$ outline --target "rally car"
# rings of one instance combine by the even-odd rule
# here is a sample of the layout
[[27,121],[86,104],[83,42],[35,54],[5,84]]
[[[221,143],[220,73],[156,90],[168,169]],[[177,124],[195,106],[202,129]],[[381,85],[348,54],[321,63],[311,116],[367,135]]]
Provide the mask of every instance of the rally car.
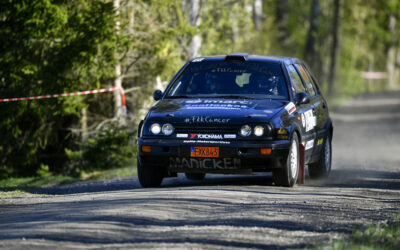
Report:
[[178,71],[164,91],[156,90],[153,96],[156,102],[138,128],[138,149],[137,165],[139,181],[143,187],[160,186],[164,177],[176,177],[178,173],[184,173],[188,179],[202,180],[206,173],[237,174],[249,174],[255,172],[272,172],[275,185],[291,187],[300,179],[304,179],[304,166],[308,166],[309,178],[320,178],[328,175],[331,170],[332,151],[331,146],[333,128],[326,101],[321,93],[316,80],[305,63],[300,59],[242,54],[232,54],[224,56],[201,57],[190,60]]

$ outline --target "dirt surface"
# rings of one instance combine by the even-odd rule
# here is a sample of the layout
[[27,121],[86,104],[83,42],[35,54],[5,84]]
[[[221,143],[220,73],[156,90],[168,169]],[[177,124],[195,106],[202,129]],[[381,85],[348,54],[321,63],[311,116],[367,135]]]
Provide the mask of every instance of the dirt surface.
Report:
[[329,178],[323,181],[306,180],[306,184],[288,188],[273,186],[271,175],[233,176],[208,175],[203,182],[188,181],[183,177],[164,180],[162,188],[141,189],[136,178],[95,182],[86,184],[39,190],[37,195],[0,200],[0,248],[14,249],[71,248],[171,248],[176,249],[209,248],[227,249],[240,248],[305,248],[316,242],[323,245],[344,233],[372,223],[385,222],[400,211],[400,92],[364,96],[331,113],[334,121],[333,156],[333,170]]

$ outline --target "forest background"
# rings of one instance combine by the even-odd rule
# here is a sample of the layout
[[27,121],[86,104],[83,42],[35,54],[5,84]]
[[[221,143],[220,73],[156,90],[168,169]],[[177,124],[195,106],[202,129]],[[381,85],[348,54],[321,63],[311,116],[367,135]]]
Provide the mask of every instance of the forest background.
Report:
[[153,102],[151,93],[156,89],[163,89],[174,74],[187,60],[194,57],[239,52],[258,54],[297,57],[305,60],[312,69],[331,106],[349,97],[363,93],[399,87],[400,61],[400,0],[151,0],[0,0],[0,99],[74,92],[122,85],[125,90],[128,114],[124,116],[120,92],[39,100],[0,103],[0,179],[24,176],[62,174],[76,176],[85,171],[101,170],[124,166],[136,157],[136,131],[137,125]]

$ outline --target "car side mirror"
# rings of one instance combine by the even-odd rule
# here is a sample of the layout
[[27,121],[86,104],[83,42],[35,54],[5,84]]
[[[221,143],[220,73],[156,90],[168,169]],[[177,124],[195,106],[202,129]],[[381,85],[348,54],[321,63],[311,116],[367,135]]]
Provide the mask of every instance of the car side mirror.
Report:
[[156,101],[160,100],[163,94],[161,90],[156,90],[155,92],[154,90],[153,97],[155,101]]
[[296,101],[298,105],[305,104],[311,103],[310,102],[310,95],[306,92],[301,92],[296,95]]

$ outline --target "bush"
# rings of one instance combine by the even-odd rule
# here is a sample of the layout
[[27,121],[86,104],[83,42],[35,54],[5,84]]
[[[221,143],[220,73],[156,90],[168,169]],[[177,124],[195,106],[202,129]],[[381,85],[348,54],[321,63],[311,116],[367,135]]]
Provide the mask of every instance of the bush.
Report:
[[101,130],[93,137],[88,139],[85,143],[81,143],[79,152],[66,149],[66,153],[69,159],[66,171],[68,174],[75,175],[79,175],[82,171],[105,170],[107,169],[123,167],[126,162],[133,157],[136,153],[135,137],[136,131],[130,131],[125,127],[120,127],[113,123],[107,127]]

